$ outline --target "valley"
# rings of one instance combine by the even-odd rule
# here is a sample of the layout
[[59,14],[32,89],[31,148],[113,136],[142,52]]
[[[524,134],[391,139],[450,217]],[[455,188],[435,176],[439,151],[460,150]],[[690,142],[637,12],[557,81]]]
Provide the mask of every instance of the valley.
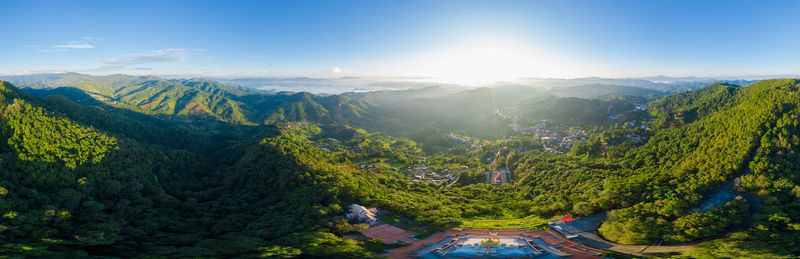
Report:
[[139,259],[296,258],[560,258],[779,259],[800,258],[800,64],[799,1],[705,0],[634,1],[626,0],[538,0],[268,1],[168,0],[105,1],[3,0],[0,48],[0,259],[43,258]]
[[[35,78],[15,79],[22,87],[2,82],[2,180],[2,250],[3,254],[47,256],[265,256],[322,256],[351,257],[392,256],[391,250],[424,248],[420,242],[462,229],[481,235],[505,231],[549,233],[569,246],[551,251],[567,257],[582,249],[648,256],[682,255],[695,256],[718,252],[717,247],[734,243],[744,248],[727,253],[786,255],[795,248],[775,240],[792,240],[793,208],[794,177],[774,168],[793,166],[798,98],[796,80],[766,80],[745,87],[716,83],[699,89],[651,99],[640,96],[618,96],[607,99],[545,98],[518,93],[504,87],[469,89],[455,93],[435,87],[407,90],[350,93],[322,97],[305,93],[254,93],[211,81],[187,80],[143,83],[148,87],[171,86],[139,97],[150,101],[166,92],[177,97],[201,91],[211,96],[198,104],[214,107],[208,100],[228,100],[240,113],[211,108],[204,113],[182,113],[181,108],[151,109],[140,100],[114,96],[98,97],[99,87],[109,78],[82,76],[82,83],[33,83]],[[374,207],[404,220],[370,227],[345,217],[346,206],[354,203]],[[367,237],[364,231],[389,224],[420,235],[411,247]],[[105,92],[119,92],[119,83],[143,79],[116,76]],[[717,189],[728,193],[719,202],[706,202]],[[566,216],[577,218],[573,223],[546,224]],[[769,251],[745,249],[749,246],[768,247]],[[604,221],[582,224],[603,215]],[[544,246],[563,246],[546,240]],[[575,251],[571,242],[583,247]]]

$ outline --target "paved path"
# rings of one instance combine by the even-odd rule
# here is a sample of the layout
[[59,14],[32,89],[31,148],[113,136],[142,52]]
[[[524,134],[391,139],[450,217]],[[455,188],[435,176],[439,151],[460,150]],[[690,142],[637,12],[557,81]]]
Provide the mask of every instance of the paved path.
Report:
[[614,243],[605,239],[598,235],[597,229],[602,222],[606,220],[607,216],[605,212],[601,213],[566,223],[551,226],[555,230],[567,236],[578,235],[570,240],[587,246],[609,251],[635,255],[641,255],[651,253],[665,253],[672,252],[685,253],[694,251],[695,242],[671,245],[630,245]]

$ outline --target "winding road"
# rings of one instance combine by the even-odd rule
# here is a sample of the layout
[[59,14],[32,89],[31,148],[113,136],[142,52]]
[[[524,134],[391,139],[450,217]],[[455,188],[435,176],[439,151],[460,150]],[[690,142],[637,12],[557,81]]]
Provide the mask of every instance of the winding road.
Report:
[[[603,212],[569,222],[551,225],[552,229],[561,234],[567,236],[572,236],[571,240],[585,245],[591,247],[616,252],[634,255],[654,254],[661,253],[685,253],[693,251],[695,245],[708,239],[677,244],[661,245],[661,240],[649,245],[629,245],[616,243],[605,239],[599,235],[597,230],[602,223],[607,219],[607,213]],[[753,215],[763,207],[763,201],[759,198],[750,194],[736,192],[734,189],[736,179],[750,172],[745,168],[741,174],[728,181],[723,185],[711,193],[706,200],[693,208],[692,211],[705,212],[717,206],[722,205],[738,196],[742,196],[750,205],[752,213],[739,225],[734,227],[735,230],[750,223]]]

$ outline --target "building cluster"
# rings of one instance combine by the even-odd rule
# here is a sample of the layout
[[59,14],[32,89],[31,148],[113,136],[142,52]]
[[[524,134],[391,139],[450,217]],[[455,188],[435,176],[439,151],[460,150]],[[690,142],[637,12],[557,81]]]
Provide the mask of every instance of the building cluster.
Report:
[[[459,173],[454,170],[446,169],[438,173],[429,168],[424,164],[414,164],[407,169],[407,175],[412,178],[411,183],[420,183],[445,184],[449,184],[458,180]],[[468,170],[468,167],[462,166],[460,171],[464,171]]]
[[377,208],[367,208],[363,206],[356,204],[352,204],[347,206],[347,212],[344,216],[351,222],[362,223],[366,223],[372,225],[379,224],[377,216],[378,211]]
[[516,117],[512,115],[503,113],[498,110],[496,112],[500,117],[511,121],[510,127],[516,132],[527,132],[531,133],[540,140],[545,150],[556,153],[562,154],[568,152],[576,141],[579,142],[585,141],[587,135],[585,131],[570,127],[564,130],[557,125],[548,124],[546,120],[542,120],[542,122],[532,127],[525,128],[519,125]]
[[630,134],[626,134],[625,138],[628,140],[630,140],[636,144],[637,144],[641,143],[643,138],[640,135],[632,133],[628,133]]
[[471,139],[470,137],[464,136],[458,136],[452,132],[450,132],[444,136],[444,138],[451,142],[454,145],[469,144],[466,149],[467,152],[475,150],[480,149],[482,146],[477,139]]
[[620,144],[627,143],[634,146],[639,146],[647,142],[647,137],[636,133],[628,133],[622,136],[613,137],[605,137],[603,145],[616,145]]
[[285,124],[285,128],[289,128],[302,127],[310,125],[310,123],[306,121],[301,121],[299,122],[289,122]]
[[502,112],[498,109],[496,109],[496,114],[502,119],[511,121],[511,122],[508,126],[512,128],[513,131],[518,132],[522,131],[524,129],[519,125],[517,117],[511,114],[504,113]]
[[545,150],[561,154],[569,152],[575,142],[581,142],[586,141],[587,133],[583,130],[570,127],[565,130],[557,125],[549,125],[545,120],[535,126],[523,130],[531,133],[540,140]]
[[650,130],[647,121],[627,121],[626,123],[625,121],[625,126],[633,128],[640,128],[646,130]]

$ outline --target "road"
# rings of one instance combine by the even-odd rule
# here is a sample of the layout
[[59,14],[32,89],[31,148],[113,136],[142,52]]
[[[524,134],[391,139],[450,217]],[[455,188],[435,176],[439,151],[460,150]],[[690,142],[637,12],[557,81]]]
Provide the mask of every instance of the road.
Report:
[[566,223],[553,225],[550,227],[554,230],[566,236],[577,235],[579,237],[571,238],[570,240],[592,247],[609,251],[635,255],[642,255],[646,253],[663,253],[672,252],[685,253],[693,251],[695,242],[671,245],[630,245],[614,243],[605,239],[598,235],[597,229],[607,218],[607,213],[603,212]]
[[[552,229],[566,236],[578,235],[570,240],[583,244],[587,246],[614,252],[636,255],[663,253],[685,253],[694,251],[694,246],[699,243],[707,240],[702,240],[679,244],[663,245],[659,242],[649,245],[630,245],[615,243],[601,237],[598,233],[597,229],[607,218],[607,213],[603,212],[566,223],[551,225]],[[738,226],[734,227],[736,229],[750,224],[752,220],[752,215],[759,211],[763,206],[763,201],[756,196],[744,193],[739,193],[734,190],[735,184],[735,179],[750,172],[745,168],[740,175],[730,180],[710,194],[708,199],[693,208],[692,211],[705,212],[717,206],[724,204],[728,201],[740,195],[750,204],[752,213]]]

